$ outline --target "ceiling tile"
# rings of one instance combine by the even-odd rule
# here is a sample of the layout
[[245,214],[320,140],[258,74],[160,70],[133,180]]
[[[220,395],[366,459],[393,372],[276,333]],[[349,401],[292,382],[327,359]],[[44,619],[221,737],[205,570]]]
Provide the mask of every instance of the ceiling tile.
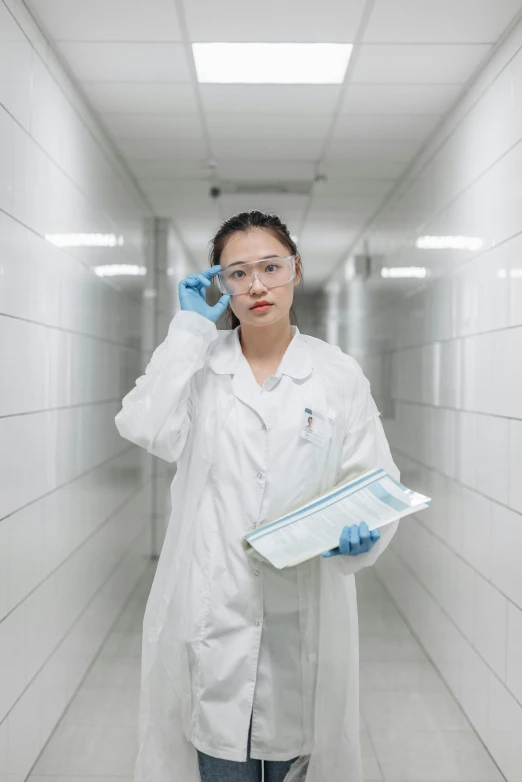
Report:
[[188,140],[186,139],[181,142],[177,140],[159,139],[155,139],[153,143],[147,138],[136,139],[121,139],[117,143],[123,155],[129,159],[138,160],[162,161],[177,160],[196,160],[205,158],[205,148],[204,144],[196,139]]
[[494,43],[520,9],[520,0],[378,0],[370,18],[364,39],[365,42],[419,43]]
[[341,86],[336,85],[216,85],[204,84],[199,86],[204,107],[207,112],[247,115],[254,114],[262,115],[286,113],[317,114],[324,114],[333,113],[341,92]]
[[35,13],[52,39],[62,41],[181,41],[182,37],[173,0],[95,0],[28,0],[27,4]]
[[220,200],[223,210],[227,214],[235,214],[243,211],[258,210],[268,213],[275,213],[280,215],[284,221],[287,221],[291,230],[297,230],[297,224],[302,218],[307,202],[307,196],[298,196],[274,194],[265,194],[261,195],[251,194],[246,194],[242,195],[223,195]]
[[345,231],[349,230],[353,231],[359,223],[364,222],[371,215],[375,212],[375,205],[357,206],[353,206],[349,209],[337,210],[334,212],[327,210],[322,211],[313,209],[309,212],[307,219],[307,225],[320,224],[323,230]]
[[350,84],[346,87],[341,113],[356,114],[430,114],[439,115],[443,114],[457,97],[461,89],[460,85],[377,85],[373,84],[357,85]]
[[116,139],[134,138],[151,139],[185,139],[202,138],[202,131],[198,114],[116,114],[102,114],[101,119],[106,127]]
[[191,218],[198,214],[204,214],[210,209],[214,208],[212,199],[208,192],[203,196],[188,196],[184,198],[182,193],[177,190],[173,190],[171,194],[157,195],[152,195],[147,192],[149,199],[156,210],[167,211],[173,212],[179,217],[184,219]]
[[203,180],[198,180],[186,177],[181,178],[171,177],[165,177],[154,179],[146,179],[142,181],[142,186],[147,195],[160,198],[164,196],[181,198],[197,198],[204,199],[209,196],[209,190],[210,182]]
[[404,169],[407,161],[391,160],[382,160],[376,159],[370,158],[362,160],[358,159],[348,160],[326,160],[321,165],[321,170],[328,176],[330,181],[337,179],[356,178],[363,178],[376,179],[398,177]]
[[265,42],[353,42],[366,0],[324,0],[320,2],[303,2],[299,0],[264,0],[262,7],[254,7],[244,0],[221,0],[215,3],[204,0],[190,0],[184,4],[191,41]]
[[418,140],[370,139],[366,140],[356,139],[344,141],[345,140],[336,139],[331,142],[326,158],[329,161],[336,160],[356,161],[371,160],[376,162],[387,161],[407,161],[413,156],[420,146]]
[[313,221],[307,220],[306,226],[302,236],[299,237],[299,243],[303,258],[305,272],[305,276],[307,272],[308,255],[322,255],[334,257],[337,261],[347,249],[359,229],[359,225],[349,225],[347,221],[346,227],[332,227],[317,220]]
[[315,164],[312,162],[274,161],[243,160],[239,161],[217,159],[217,173],[221,179],[236,181],[277,181],[281,180],[300,181],[312,181],[315,175]]
[[187,113],[197,113],[197,105],[192,86],[184,83],[176,84],[150,82],[146,83],[132,82],[84,82],[83,86],[87,96],[95,110],[103,113],[107,112],[116,113],[169,113],[176,111]]
[[194,159],[189,160],[185,159],[158,159],[154,160],[134,159],[128,159],[127,161],[132,171],[140,181],[155,180],[163,178],[184,178],[189,177],[204,180],[209,180],[209,171],[202,160]]
[[206,116],[208,128],[212,139],[259,139],[268,141],[272,139],[315,140],[321,140],[325,138],[331,123],[332,114],[307,114],[285,113],[264,115],[260,114],[253,115],[245,114],[218,114],[208,113]]
[[213,142],[213,150],[217,158],[237,160],[249,159],[266,160],[280,160],[284,161],[291,160],[310,161],[320,159],[322,141],[294,141],[273,139],[273,141],[251,141],[247,140],[227,141],[218,140]]
[[340,116],[336,124],[333,137],[337,139],[424,139],[431,132],[439,120],[438,116],[430,115],[409,115],[405,114],[379,115],[349,115],[345,114]]
[[362,45],[352,76],[353,83],[376,83],[387,84],[391,83],[420,84],[426,83],[453,84],[465,84],[491,50],[491,46],[486,44],[454,45],[376,45]]
[[190,79],[185,50],[182,44],[170,43],[100,43],[96,42],[72,43],[64,43],[56,44],[77,78],[81,81],[160,82],[188,82]]
[[355,196],[362,197],[380,195],[388,191],[396,180],[393,178],[371,179],[361,178],[350,178],[344,177],[340,179],[329,178],[327,182],[315,187],[314,194],[314,203],[323,201],[333,206],[340,201],[348,200]]
[[310,210],[310,217],[330,215],[333,218],[343,215],[368,211],[375,210],[381,201],[387,190],[382,190],[381,192],[363,195],[356,193],[349,195],[343,195],[342,197],[331,195],[328,197],[324,195],[314,195]]
[[[284,210],[288,213],[296,214],[301,212],[306,208],[308,201],[308,195],[284,194],[264,194],[260,195],[247,196],[248,200],[269,204],[269,209],[275,211]],[[227,197],[232,202],[235,196],[223,196],[224,201]],[[245,196],[237,196],[239,206],[241,199],[245,200]]]

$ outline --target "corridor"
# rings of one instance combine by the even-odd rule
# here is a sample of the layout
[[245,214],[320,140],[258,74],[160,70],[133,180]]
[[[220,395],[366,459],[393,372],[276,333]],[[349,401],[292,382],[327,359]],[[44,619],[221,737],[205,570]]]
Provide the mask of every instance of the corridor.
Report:
[[[361,641],[361,730],[364,776],[366,782],[502,782],[504,778],[374,574],[364,570],[357,578]],[[31,773],[30,782],[131,782],[136,751],[136,726],[139,690],[141,626],[143,612],[153,573],[150,569],[143,577],[115,625],[63,718]]]
[[[429,507],[401,519],[397,530],[336,561],[357,571],[360,631],[361,728],[365,780],[384,782],[522,782],[522,8],[518,0],[0,0],[0,782],[131,782],[136,757],[142,618],[170,518],[197,531],[188,569],[195,580],[207,540],[223,542],[207,592],[194,580],[192,614],[200,622],[201,595],[213,594],[219,643],[207,656],[210,691],[227,667],[234,696],[191,700],[225,709],[196,720],[202,744],[236,758],[243,715],[240,688],[263,680],[261,660],[275,636],[278,665],[267,664],[266,722],[259,721],[259,743],[273,759],[313,743],[317,731],[300,689],[291,652],[305,624],[284,624],[285,636],[264,629],[281,605],[296,620],[305,582],[288,566],[276,591],[245,565],[244,534],[346,478],[385,465],[409,489],[431,499]],[[345,782],[360,777],[358,752],[346,738],[358,708],[341,695],[339,711],[321,711],[339,727],[306,782]],[[341,625],[331,624],[323,658],[347,692],[356,668],[350,645],[351,579],[325,591],[323,582],[309,597],[329,595],[328,610],[346,597]],[[143,392],[121,428],[114,422],[138,378]],[[179,481],[172,501],[171,485],[187,454],[200,466]],[[208,468],[189,514],[184,492]],[[181,782],[169,768],[160,780],[137,773],[135,782]],[[183,684],[194,684],[182,646]],[[182,740],[169,764],[184,764]],[[234,349],[219,356],[212,351],[227,339]],[[196,396],[212,409],[209,416],[193,405]],[[226,426],[208,434],[226,410]]]

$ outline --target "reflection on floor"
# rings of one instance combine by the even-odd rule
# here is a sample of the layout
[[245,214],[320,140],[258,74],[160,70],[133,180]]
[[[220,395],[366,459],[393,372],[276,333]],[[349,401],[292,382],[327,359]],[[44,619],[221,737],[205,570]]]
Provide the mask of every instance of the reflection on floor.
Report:
[[[358,576],[361,641],[361,725],[365,780],[393,782],[501,782],[503,778],[372,572],[368,571]],[[141,629],[142,617],[152,577],[152,570],[140,584],[34,769],[30,782],[131,782],[136,749],[136,724],[139,690]]]

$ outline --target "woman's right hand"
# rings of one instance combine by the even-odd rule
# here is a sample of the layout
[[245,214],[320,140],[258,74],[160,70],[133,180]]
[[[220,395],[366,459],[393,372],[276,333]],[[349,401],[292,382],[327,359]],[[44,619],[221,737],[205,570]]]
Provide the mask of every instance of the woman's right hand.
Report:
[[228,306],[231,296],[229,295],[223,295],[213,307],[206,303],[206,290],[211,284],[212,278],[221,270],[221,266],[215,265],[201,274],[191,275],[180,281],[178,289],[180,304],[182,310],[195,312],[210,320],[215,323],[224,312]]

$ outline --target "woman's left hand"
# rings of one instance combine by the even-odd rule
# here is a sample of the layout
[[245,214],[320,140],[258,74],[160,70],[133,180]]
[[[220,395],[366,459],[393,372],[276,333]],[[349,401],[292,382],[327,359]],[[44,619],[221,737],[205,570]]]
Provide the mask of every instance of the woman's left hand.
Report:
[[325,552],[321,556],[328,557],[340,555],[355,556],[368,552],[380,538],[380,533],[378,529],[370,531],[366,522],[362,522],[358,525],[346,526],[342,531],[340,538],[339,547]]

